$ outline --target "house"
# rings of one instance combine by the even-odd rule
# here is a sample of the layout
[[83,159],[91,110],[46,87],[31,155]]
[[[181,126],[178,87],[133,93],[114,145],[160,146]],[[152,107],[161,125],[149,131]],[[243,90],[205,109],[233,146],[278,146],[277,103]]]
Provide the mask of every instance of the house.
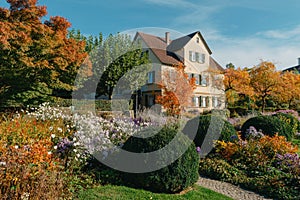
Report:
[[216,79],[224,78],[220,73],[214,73],[225,71],[211,56],[212,52],[200,32],[198,31],[185,36],[171,40],[171,36],[169,32],[165,32],[165,37],[161,37],[141,32],[137,32],[134,38],[134,41],[139,42],[142,46],[143,50],[147,52],[153,68],[148,72],[148,80],[146,85],[141,88],[141,103],[143,106],[150,107],[155,104],[156,95],[161,94],[162,91],[158,85],[161,81],[163,71],[168,70],[174,70],[174,66],[182,62],[185,67],[185,73],[195,78],[197,87],[193,92],[193,96],[191,98],[192,104],[185,110],[193,112],[201,112],[213,109],[225,109],[225,93],[223,87],[215,87],[214,83]]
[[286,68],[288,69],[283,70],[283,72],[291,71],[295,72],[300,73],[300,58],[298,58],[298,65],[292,67]]

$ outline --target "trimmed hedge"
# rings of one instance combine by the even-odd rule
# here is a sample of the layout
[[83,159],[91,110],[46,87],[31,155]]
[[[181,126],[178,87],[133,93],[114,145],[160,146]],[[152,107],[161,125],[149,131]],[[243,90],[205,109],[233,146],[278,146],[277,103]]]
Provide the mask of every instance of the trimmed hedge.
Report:
[[[199,155],[197,154],[195,145],[192,142],[191,144],[185,153],[175,161],[171,164],[158,170],[152,172],[144,173],[124,173],[124,182],[128,183],[132,187],[144,189],[154,192],[170,193],[174,193],[179,192],[194,184],[198,179],[198,171]],[[156,135],[146,138],[131,137],[127,140],[122,148],[128,151],[137,153],[141,153],[152,152],[160,149],[167,145],[175,136],[177,133],[177,127],[172,126],[162,128]],[[180,145],[174,147],[174,152],[182,147],[187,142],[191,142],[188,137],[181,133],[179,133]],[[158,158],[157,163],[164,162],[165,157],[173,156],[171,151],[171,153],[167,155],[162,155]]]
[[[205,138],[208,137],[212,138],[212,140],[208,140],[209,142],[213,142],[213,139],[226,141],[230,141],[238,138],[238,136],[234,126],[227,121],[221,118],[221,117],[209,115],[203,115],[199,117],[199,125],[195,138],[191,138],[188,133],[184,132],[190,137],[188,138],[193,139],[194,142],[197,147],[201,147]],[[198,120],[198,119],[195,118],[190,121],[197,120]],[[220,136],[214,134],[218,134],[221,132]],[[210,127],[211,122],[212,126]]]
[[293,136],[293,131],[291,126],[287,123],[274,116],[259,116],[248,119],[245,123],[244,123],[241,129],[241,133],[242,139],[245,139],[247,129],[251,126],[255,127],[256,130],[261,130],[263,134],[271,136],[273,136],[276,134],[280,135],[285,136],[288,141],[291,141]]

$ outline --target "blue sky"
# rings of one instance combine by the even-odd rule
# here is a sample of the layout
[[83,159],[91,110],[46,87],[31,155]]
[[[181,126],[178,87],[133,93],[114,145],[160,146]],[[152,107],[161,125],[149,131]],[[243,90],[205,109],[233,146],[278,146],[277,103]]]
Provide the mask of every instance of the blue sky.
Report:
[[[80,29],[82,33],[87,35],[91,34],[96,35],[101,32],[105,35],[121,32],[131,29],[143,27],[156,27],[173,29],[179,32],[187,34],[197,30],[201,32],[213,52],[212,56],[223,66],[230,62],[241,67],[250,67],[259,63],[261,59],[274,62],[278,69],[283,69],[297,64],[297,58],[300,57],[300,50],[299,46],[300,38],[300,19],[299,15],[300,7],[300,2],[297,0],[288,0],[284,1],[274,0],[174,0],[111,0],[107,1],[101,0],[40,0],[39,4],[48,6],[48,16],[54,16],[58,15],[67,18],[72,24],[74,29]],[[7,4],[2,0],[0,6],[7,6]]]

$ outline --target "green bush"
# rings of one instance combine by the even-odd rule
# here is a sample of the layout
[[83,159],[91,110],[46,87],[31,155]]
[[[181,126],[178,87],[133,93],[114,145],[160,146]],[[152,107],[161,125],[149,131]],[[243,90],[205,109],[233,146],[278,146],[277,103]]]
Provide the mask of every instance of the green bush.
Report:
[[219,157],[207,157],[200,160],[199,171],[200,175],[223,181],[231,183],[242,187],[268,197],[276,199],[284,199],[288,200],[295,199],[300,199],[300,177],[289,173],[285,173],[274,168],[269,166],[267,171],[259,173],[256,176],[250,177],[247,175],[246,171],[239,169],[231,165],[227,162]]
[[[201,147],[205,138],[209,137],[207,141],[213,145],[213,140],[217,140],[230,141],[234,138],[237,138],[237,133],[233,125],[231,124],[227,121],[217,116],[207,115],[203,115],[199,117],[199,123],[199,124],[196,136],[193,138],[188,134],[190,133],[186,133],[194,142],[197,147]],[[198,120],[198,119],[195,118],[191,120]],[[220,133],[221,133],[220,136],[216,135]]]
[[285,136],[288,141],[292,141],[291,140],[293,136],[293,131],[290,125],[276,117],[272,116],[259,116],[251,118],[244,123],[241,129],[242,139],[245,139],[246,134],[247,130],[251,126],[255,127],[256,130],[261,130],[263,134],[271,136],[273,136],[277,134],[280,135]]
[[[195,145],[192,143],[184,153],[184,154],[171,164],[158,170],[146,173],[124,173],[124,182],[128,183],[130,186],[149,190],[153,192],[174,193],[181,191],[186,188],[194,184],[198,179],[198,169],[199,155],[197,154]],[[160,149],[167,145],[175,136],[178,128],[173,126],[167,126],[163,128],[156,134],[154,136],[145,138],[131,137],[124,143],[123,149],[131,152],[140,153],[152,152]],[[165,157],[169,157],[176,155],[175,151],[181,150],[183,146],[184,146],[191,142],[188,137],[181,133],[177,133],[179,134],[179,144],[173,148],[174,150],[174,155],[170,151],[168,155],[162,155],[158,158],[157,163],[164,162]]]
[[212,158],[206,157],[207,158],[200,159],[199,166],[199,173],[202,177],[203,176],[223,181],[229,182],[235,184],[239,184],[245,182],[246,182],[247,177],[245,173],[226,162],[226,161],[216,157]]
[[291,127],[294,134],[298,131],[299,120],[297,118],[290,114],[284,113],[277,113],[272,116],[279,118],[282,121],[288,123]]

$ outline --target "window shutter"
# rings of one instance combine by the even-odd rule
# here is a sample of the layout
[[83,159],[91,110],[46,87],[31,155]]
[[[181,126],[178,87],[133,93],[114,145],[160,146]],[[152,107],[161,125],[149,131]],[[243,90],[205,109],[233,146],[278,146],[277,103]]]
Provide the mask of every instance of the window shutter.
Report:
[[210,97],[206,97],[206,107],[209,107],[210,101]]

